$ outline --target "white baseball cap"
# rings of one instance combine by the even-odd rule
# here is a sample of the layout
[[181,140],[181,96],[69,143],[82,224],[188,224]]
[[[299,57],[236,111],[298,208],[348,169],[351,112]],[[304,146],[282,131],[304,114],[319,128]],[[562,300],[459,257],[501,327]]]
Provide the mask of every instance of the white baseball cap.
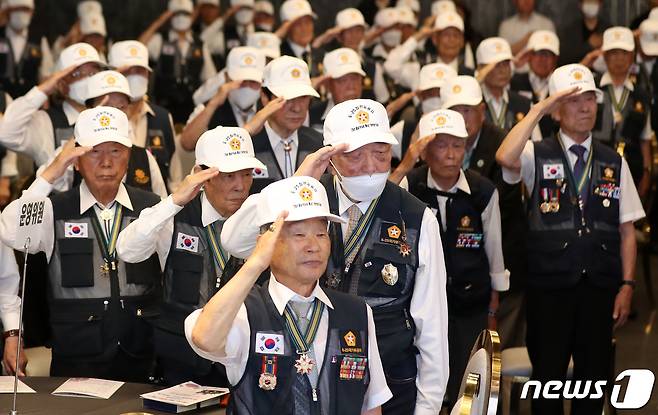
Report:
[[482,41],[477,48],[476,53],[477,65],[484,65],[513,59],[513,57],[509,43],[504,39],[500,37],[491,37]]
[[225,127],[219,126],[203,133],[198,140],[195,147],[195,160],[196,165],[204,165],[210,167],[216,167],[220,172],[229,173],[245,169],[255,168],[266,170],[266,166],[256,158],[251,137],[245,129],[238,127]]
[[78,18],[82,18],[89,14],[102,14],[103,10],[102,5],[99,1],[93,0],[85,0],[78,3],[77,8],[77,12]]
[[230,2],[231,6],[239,6],[253,9],[254,7],[255,1],[253,0],[231,0]]
[[460,113],[449,109],[440,109],[431,112],[425,115],[420,119],[419,126],[419,137],[423,138],[431,135],[440,134],[445,134],[461,138],[466,138],[468,135],[463,117]]
[[357,26],[361,26],[366,27],[365,19],[363,15],[358,9],[354,8],[346,8],[337,13],[335,21],[336,26],[342,29],[346,29]]
[[651,10],[648,17],[649,20],[658,20],[658,7],[655,7],[651,9]]
[[117,108],[105,106],[99,106],[94,108],[83,110],[78,117],[74,129],[74,134],[75,142],[82,146],[88,146],[92,147],[105,142],[116,142],[127,147],[132,147],[132,143],[129,135],[129,122],[126,114]]
[[5,0],[3,6],[3,8],[11,8],[26,7],[31,9],[34,10],[34,0]]
[[356,73],[362,76],[366,76],[366,75],[361,66],[361,60],[358,54],[353,49],[347,48],[339,48],[325,54],[323,61],[324,73],[334,79],[339,78],[347,74]]
[[384,28],[387,28],[396,24],[400,22],[400,15],[397,8],[388,7],[379,10],[375,16],[374,21],[376,26]]
[[602,91],[597,88],[592,74],[590,69],[580,64],[570,64],[559,67],[554,71],[549,80],[549,95],[553,95],[556,93],[575,87],[580,87],[580,93],[591,91],[594,91],[599,99],[602,97]]
[[273,33],[267,32],[253,32],[247,35],[247,46],[253,47],[259,49],[267,58],[275,59],[280,57],[280,49],[281,39]]
[[418,0],[397,0],[396,5],[396,7],[407,7],[413,11],[415,13],[419,13],[420,11],[420,4]]
[[254,11],[268,14],[272,16],[274,16],[274,8],[272,4],[268,1],[266,0],[260,0],[255,2],[254,7]]
[[471,76],[461,75],[447,80],[441,90],[442,108],[448,109],[458,105],[465,105],[472,106],[480,104],[483,100],[483,97],[481,87],[477,79]]
[[603,42],[601,48],[603,52],[615,49],[619,49],[631,52],[634,51],[635,46],[633,33],[628,27],[615,26],[605,30],[603,36]]
[[178,12],[184,12],[192,14],[194,8],[192,0],[169,0],[168,6],[168,10],[175,13]]
[[329,112],[325,120],[323,133],[324,145],[335,145],[343,143],[350,144],[346,152],[351,152],[369,143],[386,143],[394,145],[399,143],[390,130],[388,115],[383,105],[377,101],[366,99],[356,99],[345,101],[334,106]]
[[311,5],[305,0],[287,0],[281,5],[280,12],[280,20],[283,22],[290,20],[291,21],[299,18],[305,16],[310,16],[314,18],[317,18],[316,14],[312,11]]
[[417,26],[418,22],[413,10],[408,7],[404,6],[396,7],[399,17],[399,23],[408,25]]
[[139,41],[133,40],[115,42],[110,49],[108,56],[108,60],[110,65],[116,68],[138,66],[147,69],[148,71],[152,71],[148,63],[149,59],[147,47]]
[[197,5],[202,5],[204,4],[211,5],[219,7],[220,3],[219,0],[197,0]]
[[560,44],[559,39],[555,33],[551,31],[545,30],[540,30],[533,32],[528,41],[527,45],[527,49],[533,51],[547,50],[559,56],[560,52]]
[[435,16],[439,16],[443,13],[450,11],[451,12],[457,12],[454,2],[451,0],[439,0],[432,3],[431,10],[431,14]]
[[105,70],[107,71],[102,71],[90,76],[87,85],[87,95],[85,100],[87,100],[95,98],[115,92],[124,94],[130,98],[131,97],[130,86],[125,76],[120,73],[113,70]]
[[253,47],[246,46],[242,47],[233,47],[228,54],[226,66],[228,75],[232,80],[251,80],[261,83],[265,66],[265,55],[258,49]]
[[90,62],[96,63],[102,66],[104,64],[100,59],[99,55],[96,49],[88,43],[80,42],[67,47],[61,51],[56,67],[57,70],[61,70],[73,66],[77,67]]
[[303,96],[312,96],[318,98],[319,94],[312,86],[309,74],[307,63],[300,59],[285,55],[271,61],[266,65],[263,75],[263,86],[268,88],[275,96],[287,99],[292,99]]
[[434,28],[437,30],[442,30],[447,28],[452,27],[456,28],[462,32],[464,32],[464,22],[461,16],[457,13],[453,11],[446,11],[438,15],[434,23]]
[[434,88],[442,88],[446,81],[451,78],[457,76],[457,72],[450,66],[442,63],[436,63],[423,66],[420,71],[418,90],[423,91]]
[[346,223],[342,218],[331,213],[326,191],[323,185],[315,178],[304,176],[295,176],[277,181],[265,187],[260,193],[263,200],[262,207],[257,215],[257,226],[262,226],[274,222],[282,211],[287,211],[288,215],[284,221],[289,222],[315,218],[324,218],[331,222]]
[[107,36],[107,33],[105,20],[102,14],[97,14],[88,14],[81,18],[80,19],[80,33],[83,35],[98,34],[103,36]]
[[658,20],[652,20],[648,19],[643,21],[639,27],[640,31],[640,35],[639,40],[642,50],[645,54],[650,56],[654,56],[658,55]]

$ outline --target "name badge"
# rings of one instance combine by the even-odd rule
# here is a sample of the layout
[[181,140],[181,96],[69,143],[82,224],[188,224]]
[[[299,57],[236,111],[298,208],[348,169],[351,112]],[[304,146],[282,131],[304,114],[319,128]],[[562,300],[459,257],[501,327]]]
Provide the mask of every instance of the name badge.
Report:
[[197,253],[198,249],[199,238],[195,236],[188,235],[181,232],[178,232],[177,239],[176,248],[182,250]]
[[564,168],[563,164],[547,164],[543,166],[543,179],[551,180],[556,179],[562,179],[565,177],[564,172]]
[[65,222],[65,238],[88,238],[88,223],[81,223]]
[[257,332],[256,336],[255,353],[261,354],[278,355],[283,355],[285,352],[285,347],[284,336],[281,334],[262,332]]

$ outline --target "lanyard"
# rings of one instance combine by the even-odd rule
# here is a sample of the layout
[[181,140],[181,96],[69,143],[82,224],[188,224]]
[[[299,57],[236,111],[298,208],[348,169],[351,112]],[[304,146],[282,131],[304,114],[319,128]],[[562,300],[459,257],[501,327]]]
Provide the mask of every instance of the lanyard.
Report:
[[121,226],[122,216],[122,205],[118,204],[117,208],[116,206],[113,224],[109,238],[105,234],[102,229],[96,215],[93,211],[91,216],[92,224],[99,240],[99,246],[102,252],[103,257],[108,261],[115,259],[116,244]]
[[615,110],[619,113],[621,113],[625,105],[629,95],[629,90],[624,86],[621,98],[618,102],[612,85],[608,85],[607,90],[609,97],[610,95],[611,102]]
[[[357,252],[360,249],[374,217],[374,213],[379,200],[379,196],[377,199],[373,200],[364,215],[362,215],[347,241],[344,248],[344,256],[346,260],[351,257],[352,254]],[[352,264],[346,264],[347,268]]]
[[307,353],[317,333],[320,321],[324,308],[324,304],[316,298],[314,301],[312,313],[310,321],[303,336],[294,316],[294,312],[288,303],[284,311],[284,316],[287,328],[290,334],[298,354]]
[[223,271],[230,256],[225,252],[221,246],[211,223],[205,227],[208,240],[212,250],[214,259],[216,263],[219,268],[219,273],[220,275]]
[[[585,185],[590,174],[592,164],[593,156],[593,145],[589,151],[585,167],[580,177],[574,177],[572,169],[570,167],[568,170],[569,175],[574,179],[573,181],[576,186],[577,193],[580,195],[584,186]],[[558,140],[564,154],[568,154],[566,150],[562,141],[561,137],[559,137]]]
[[495,125],[502,129],[505,129],[505,119],[507,111],[508,103],[504,101],[501,110],[498,115],[495,114],[495,110],[493,105],[488,105],[489,112]]

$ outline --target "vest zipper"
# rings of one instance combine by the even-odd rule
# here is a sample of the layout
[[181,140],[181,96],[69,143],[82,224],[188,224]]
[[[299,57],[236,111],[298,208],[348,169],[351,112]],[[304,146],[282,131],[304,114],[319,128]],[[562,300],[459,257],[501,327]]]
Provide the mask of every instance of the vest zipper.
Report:
[[403,308],[403,310],[405,318],[405,323],[407,330],[411,330],[412,328],[412,327],[409,320],[409,316],[408,312],[406,308]]
[[318,401],[317,390],[315,387],[313,388],[312,389],[312,398],[314,402],[316,402]]

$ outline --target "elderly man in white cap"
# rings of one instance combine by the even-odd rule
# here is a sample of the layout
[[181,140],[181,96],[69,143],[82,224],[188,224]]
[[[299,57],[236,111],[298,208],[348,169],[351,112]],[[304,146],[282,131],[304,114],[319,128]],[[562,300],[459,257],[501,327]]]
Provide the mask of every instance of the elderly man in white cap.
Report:
[[280,11],[280,19],[282,24],[276,33],[282,38],[281,49],[281,56],[286,55],[298,58],[306,62],[312,76],[318,76],[320,73],[319,63],[321,62],[321,56],[319,51],[312,48],[312,43],[314,36],[314,20],[318,17],[313,11],[310,3],[306,0],[285,0],[281,6]]
[[31,87],[37,84],[51,74],[54,64],[47,38],[41,38],[39,43],[32,43],[29,33],[29,27],[34,11],[34,0],[6,0],[2,6],[8,19],[3,35],[0,39],[0,75],[0,83],[5,91],[13,97],[18,97],[27,93]]
[[[11,150],[25,154],[33,159],[37,166],[44,165],[53,154],[55,149],[72,138],[74,125],[80,112],[85,108],[88,78],[99,71],[102,64],[97,51],[90,44],[78,43],[63,50],[59,57],[56,74],[34,87],[25,95],[15,100],[8,106],[0,127],[0,144]],[[46,111],[40,108],[57,92],[64,98],[61,103],[53,102]]]
[[[322,176],[321,181],[327,192],[332,213],[342,217],[348,223],[334,224],[329,228],[333,249],[323,281],[325,286],[362,297],[373,308],[381,357],[393,398],[383,406],[383,414],[437,414],[441,408],[448,377],[448,363],[446,282],[440,231],[435,215],[424,204],[404,190],[388,181],[392,152],[390,147],[398,142],[391,133],[385,108],[378,102],[361,99],[346,101],[333,107],[324,123],[324,143],[336,150],[333,155],[323,149],[307,158],[308,162],[300,166],[299,174],[322,175],[331,158],[332,174]],[[265,202],[255,194],[227,222],[222,233],[222,245],[235,256],[248,257],[258,233],[257,212]]]
[[[192,94],[201,83],[211,77],[217,72],[209,51],[205,44],[194,39],[192,31],[192,23],[193,5],[192,0],[169,0],[168,7],[137,39],[148,47],[150,60],[156,62],[155,73],[154,98],[157,103],[170,110],[175,123],[183,123],[194,108]],[[170,29],[166,38],[158,31],[169,21]]]
[[450,408],[456,403],[463,375],[470,356],[470,351],[481,331],[488,328],[496,329],[496,314],[499,302],[499,292],[509,289],[509,273],[505,268],[503,257],[500,209],[498,192],[493,182],[472,170],[464,171],[462,167],[468,134],[463,118],[460,113],[445,108],[425,114],[421,119],[419,125],[420,140],[429,140],[423,152],[427,165],[415,169],[407,175],[409,191],[429,206],[436,215],[441,227],[441,238],[446,267],[449,328],[448,335],[450,366],[450,375],[446,395]]
[[[529,113],[506,137],[496,155],[497,160],[503,167],[503,176],[508,183],[523,182],[530,195],[528,199],[528,221],[527,330],[527,346],[533,369],[533,379],[545,382],[552,380],[565,380],[570,357],[574,363],[572,380],[595,382],[609,380],[613,328],[625,324],[629,313],[634,286],[636,247],[634,221],[645,216],[626,160],[613,150],[593,139],[592,134],[597,115],[597,96],[602,92],[597,89],[591,71],[582,65],[573,64],[560,67],[552,74],[549,84],[549,97],[532,107]],[[540,118],[549,114],[560,123],[560,132],[537,143],[527,140]],[[572,413],[594,414],[602,411],[603,399],[572,399]],[[532,402],[534,414],[562,414],[562,400],[537,399]]]
[[[329,233],[329,223],[341,224],[344,220],[330,212],[330,203],[323,185],[311,177],[299,176],[285,179],[267,186],[260,195],[263,204],[254,225],[264,228],[254,252],[236,275],[203,308],[192,313],[185,321],[185,333],[192,348],[201,356],[225,364],[230,382],[234,386],[228,409],[234,413],[273,413],[301,415],[318,413],[338,415],[379,414],[381,405],[391,397],[380,360],[372,310],[362,299],[322,287],[320,281],[328,262],[332,245]],[[261,286],[254,284],[261,274],[270,268],[270,279]]]
[[80,41],[92,45],[97,50],[102,61],[106,62],[107,48],[107,33],[105,20],[102,14],[98,13],[89,14],[80,19],[79,23],[80,31]]
[[181,135],[181,146],[188,151],[194,149],[197,140],[206,130],[219,126],[237,126],[242,127],[255,115],[259,101],[265,65],[265,58],[262,52],[256,48],[243,46],[232,48],[227,57],[227,68],[219,73],[200,88],[208,91],[197,91],[197,93],[208,94],[214,89],[212,97],[205,105],[199,106],[191,116]]
[[611,27],[604,32],[602,50],[607,70],[600,78],[598,85],[603,92],[600,117],[593,132],[594,138],[619,152],[627,160],[633,179],[641,197],[645,197],[650,191],[652,158],[651,153],[651,140],[654,134],[651,124],[651,111],[652,98],[649,85],[638,83],[638,78],[631,70],[635,60],[635,43],[632,31],[625,27]]
[[232,22],[228,23],[224,18],[224,27],[225,47],[228,52],[233,48],[246,45],[248,34],[255,32],[255,27],[253,23],[255,0],[231,0],[230,5],[237,10],[232,16]]
[[351,99],[366,98],[375,98],[371,96],[363,96],[363,84],[366,74],[362,68],[360,57],[353,49],[347,48],[339,48],[325,54],[323,61],[323,70],[327,80],[323,83],[327,88],[329,93],[325,101],[319,101],[312,104],[309,111],[310,126],[322,133],[324,121],[328,113],[334,105]]
[[378,42],[370,48],[364,51],[366,56],[370,56],[374,59],[376,66],[376,73],[374,81],[375,94],[379,102],[385,103],[396,98],[401,95],[404,91],[396,82],[384,69],[384,64],[387,60],[389,53],[401,43],[402,35],[400,28],[401,17],[398,9],[391,7],[381,8],[376,14],[374,21],[374,30],[378,35]]
[[[126,264],[117,257],[115,247],[119,232],[138,216],[141,210],[158,202],[157,195],[122,184],[128,164],[131,144],[127,116],[116,108],[101,106],[81,112],[74,133],[75,141],[69,141],[63,150],[22,196],[7,207],[0,218],[0,239],[16,250],[25,242],[17,239],[19,208],[27,198],[45,198],[43,221],[38,237],[31,249],[45,253],[49,264],[47,293],[52,337],[52,353],[51,374],[55,376],[81,376],[139,382],[147,382],[153,365],[152,332],[149,317],[154,315],[159,299],[161,275],[156,254],[137,264]],[[72,163],[81,174],[83,181],[67,192],[51,194],[52,184]]]
[[190,348],[184,338],[183,322],[189,313],[205,306],[208,300],[233,277],[242,264],[242,260],[230,256],[222,246],[219,238],[224,221],[233,214],[247,197],[253,180],[252,171],[266,167],[255,158],[251,138],[244,129],[237,127],[218,127],[204,133],[195,146],[196,166],[194,172],[187,177],[173,194],[152,208],[143,210],[139,218],[128,226],[121,234],[117,242],[117,253],[122,260],[129,262],[141,262],[157,251],[164,273],[164,298],[163,311],[155,327],[155,349],[159,367],[167,384],[176,384],[191,380],[204,385],[228,386],[224,367],[199,357]]
[[266,63],[281,56],[280,50],[281,40],[277,35],[267,32],[255,32],[250,34],[247,39],[247,46],[257,48],[265,55]]
[[256,31],[273,32],[275,23],[275,14],[274,7],[270,1],[266,0],[257,0],[254,4],[254,14],[253,21]]

